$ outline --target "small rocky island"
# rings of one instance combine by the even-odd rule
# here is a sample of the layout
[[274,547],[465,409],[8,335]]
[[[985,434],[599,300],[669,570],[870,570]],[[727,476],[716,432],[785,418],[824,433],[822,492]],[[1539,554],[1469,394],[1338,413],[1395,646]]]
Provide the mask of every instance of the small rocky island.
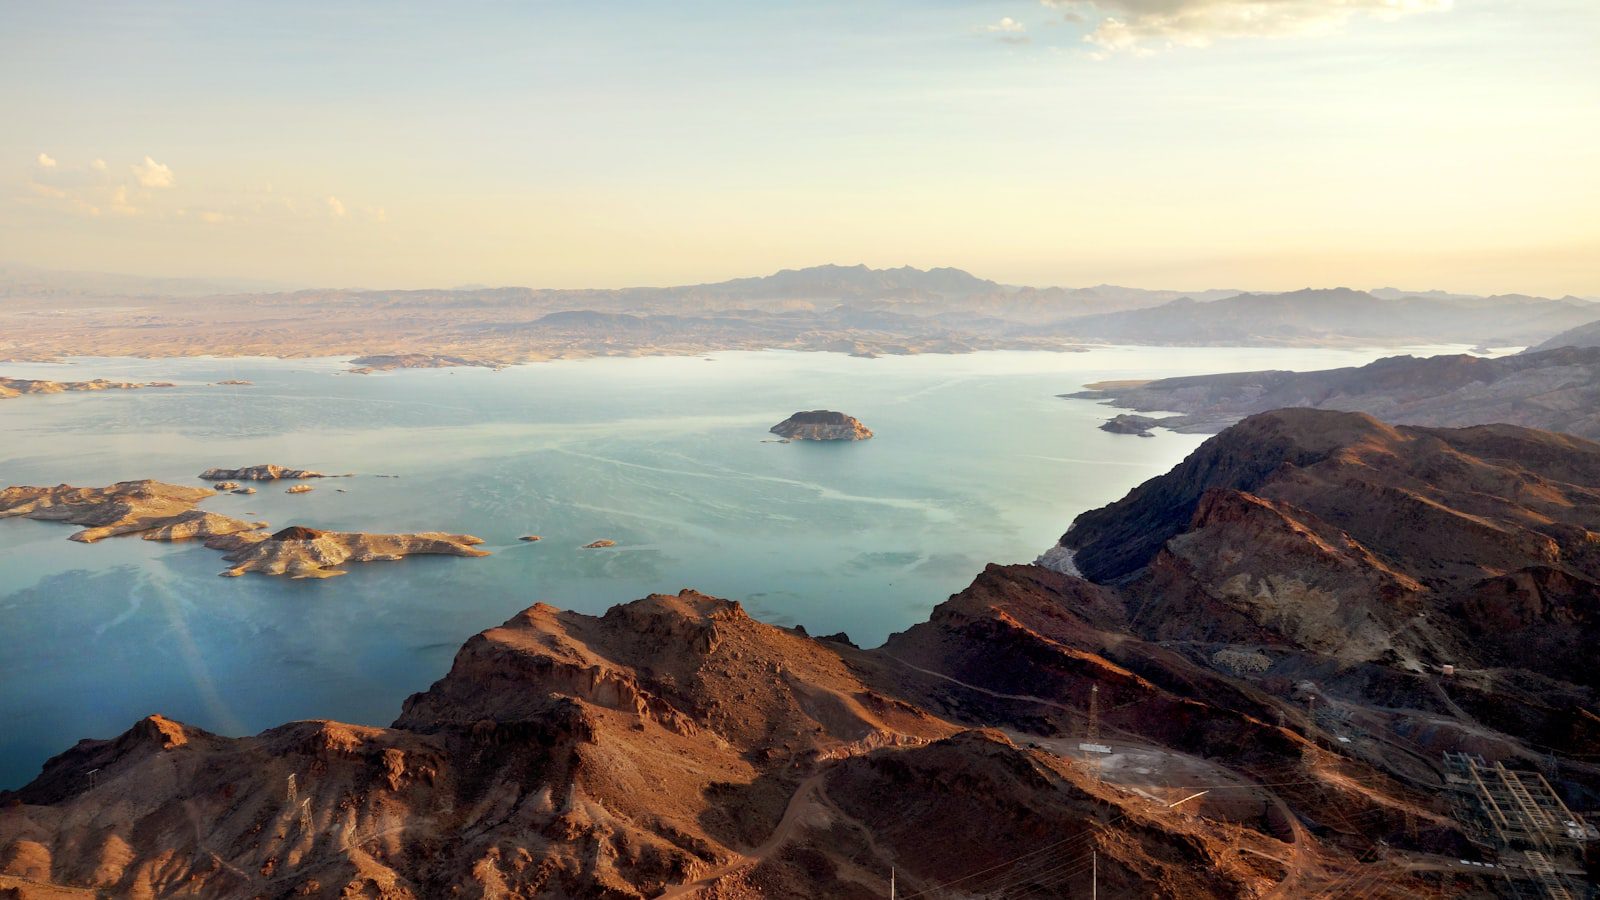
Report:
[[832,441],[857,441],[873,438],[873,432],[857,419],[840,412],[824,410],[795,412],[787,419],[770,429],[771,433],[793,440]]
[[199,479],[211,481],[270,481],[287,479],[291,480],[330,477],[322,473],[313,471],[294,469],[273,464],[259,464],[236,469],[212,468],[200,473]]
[[235,565],[221,574],[233,577],[251,571],[294,578],[328,578],[346,573],[337,566],[350,561],[398,560],[410,555],[435,554],[473,557],[490,555],[475,547],[484,541],[474,536],[431,532],[415,534],[380,534],[328,532],[297,525],[267,535],[267,522],[249,522],[197,508],[200,502],[217,494],[217,490],[181,486],[150,480],[121,482],[102,488],[13,486],[0,491],[0,518],[18,517],[86,526],[69,538],[87,544],[116,535],[139,534],[146,540],[167,541],[199,540],[210,549],[223,551],[225,560]]
[[352,374],[363,374],[400,369],[423,369],[465,367],[500,369],[505,364],[493,360],[446,355],[415,353],[401,353],[363,356],[350,360]]
[[1132,435],[1149,438],[1154,436],[1150,429],[1157,427],[1161,424],[1160,420],[1146,416],[1129,414],[1119,414],[1098,427],[1102,430],[1115,434]]

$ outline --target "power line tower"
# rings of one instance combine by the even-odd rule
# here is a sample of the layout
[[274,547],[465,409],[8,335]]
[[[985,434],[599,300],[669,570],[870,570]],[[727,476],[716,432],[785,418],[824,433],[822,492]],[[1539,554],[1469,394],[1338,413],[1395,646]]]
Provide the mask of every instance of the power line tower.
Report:
[[1098,692],[1098,685],[1092,685],[1089,701],[1089,708],[1086,732],[1086,740],[1090,743],[1099,743]]

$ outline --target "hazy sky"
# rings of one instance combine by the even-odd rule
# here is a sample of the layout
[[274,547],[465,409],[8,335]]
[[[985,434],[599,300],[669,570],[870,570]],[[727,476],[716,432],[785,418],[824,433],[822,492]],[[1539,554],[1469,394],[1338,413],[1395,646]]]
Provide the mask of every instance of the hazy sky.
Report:
[[325,285],[414,286],[472,283],[590,286],[699,282],[824,262],[960,267],[1010,283],[1271,289],[1329,284],[1600,295],[1600,10],[1597,0],[730,0],[439,3],[0,2],[0,260],[50,267],[163,275],[233,276]]

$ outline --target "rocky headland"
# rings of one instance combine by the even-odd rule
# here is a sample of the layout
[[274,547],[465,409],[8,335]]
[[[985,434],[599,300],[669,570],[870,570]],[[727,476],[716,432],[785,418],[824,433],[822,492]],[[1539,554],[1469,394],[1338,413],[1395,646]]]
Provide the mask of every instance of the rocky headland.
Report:
[[484,541],[473,536],[431,532],[415,534],[371,534],[359,532],[326,532],[297,525],[266,535],[267,522],[250,522],[197,508],[200,502],[217,495],[219,491],[146,480],[119,483],[101,488],[12,486],[0,491],[0,518],[19,517],[87,526],[69,538],[86,544],[117,535],[138,534],[146,540],[165,541],[199,540],[210,549],[223,551],[224,559],[236,565],[220,574],[235,576],[251,571],[294,578],[326,578],[346,574],[339,566],[347,562],[396,560],[415,555],[489,556],[475,547]]
[[830,441],[856,441],[873,438],[873,433],[860,421],[843,413],[825,410],[798,411],[782,422],[772,427],[769,432],[791,440]]
[[[1086,578],[1035,565],[991,566],[919,624],[872,651],[755,621],[737,604],[688,591],[648,597],[592,617],[539,604],[465,642],[446,677],[406,701],[388,729],[304,721],[233,739],[153,716],[113,740],[86,740],[49,761],[35,781],[0,800],[0,874],[26,892],[39,882],[115,895],[300,896],[884,897],[891,867],[905,895],[1071,897],[1088,893],[1091,864],[1106,895],[1183,897],[1494,896],[1524,872],[1459,864],[1494,856],[1447,802],[1439,754],[1462,749],[1514,767],[1537,767],[1575,811],[1600,805],[1600,732],[1593,662],[1600,580],[1600,444],[1519,427],[1397,428],[1359,414],[1302,409],[1258,415],[1210,440],[1171,472],[1073,523],[1055,560],[1076,562]],[[327,535],[297,527],[251,542],[311,545]],[[1565,858],[1553,874],[1579,896],[1583,871]]]
[[[1568,347],[1492,359],[1466,355],[1385,358],[1365,366],[1307,372],[1261,371],[1098,384],[1063,397],[1096,400],[1108,405],[1137,411],[1170,410],[1181,414],[1159,418],[1137,417],[1147,425],[1189,433],[1216,433],[1246,416],[1284,407],[1307,407],[1362,412],[1399,424],[1451,427],[1503,422],[1600,439],[1600,347]],[[1107,423],[1114,430],[1130,417],[1119,416]]]

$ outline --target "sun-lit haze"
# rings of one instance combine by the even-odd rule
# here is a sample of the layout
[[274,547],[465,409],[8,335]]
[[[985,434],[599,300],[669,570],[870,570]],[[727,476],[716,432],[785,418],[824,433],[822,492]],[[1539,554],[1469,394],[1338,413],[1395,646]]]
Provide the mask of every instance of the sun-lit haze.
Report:
[[260,279],[299,285],[438,286],[477,283],[570,287],[703,282],[819,262],[958,267],[1010,283],[1283,289],[1332,284],[1600,295],[1600,5],[1590,0],[1039,0],[699,3],[514,3],[417,4],[4,3],[0,10],[0,260],[65,269]]

